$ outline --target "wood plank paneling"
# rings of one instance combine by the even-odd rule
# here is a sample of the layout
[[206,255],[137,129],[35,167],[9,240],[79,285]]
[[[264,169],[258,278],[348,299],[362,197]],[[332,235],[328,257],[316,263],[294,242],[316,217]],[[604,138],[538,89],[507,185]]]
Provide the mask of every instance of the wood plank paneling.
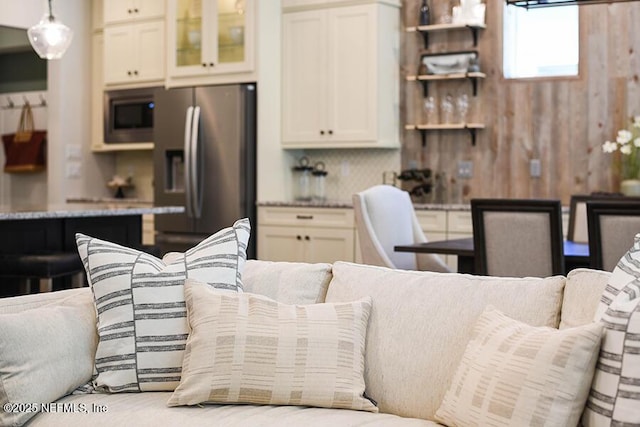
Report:
[[[637,24],[640,20],[640,2],[580,6],[580,76],[570,78],[505,80],[502,75],[502,23],[503,1],[487,0],[486,30],[481,31],[478,46],[481,68],[488,78],[479,81],[478,97],[470,100],[479,106],[472,114],[487,125],[486,129],[478,132],[476,146],[472,147],[468,133],[464,131],[428,132],[426,147],[422,147],[419,132],[403,131],[403,168],[415,162],[417,166],[445,172],[450,182],[450,191],[455,196],[453,202],[464,202],[473,197],[523,197],[560,198],[567,204],[571,194],[598,191],[618,191],[619,176],[612,166],[613,156],[602,153],[601,143],[614,137],[618,129],[628,126],[631,116],[640,114],[640,34]],[[419,83],[403,81],[401,123],[419,123],[421,115],[422,88]],[[467,30],[430,34],[429,52],[469,49],[473,43]],[[424,51],[420,34],[404,33],[402,39],[402,75],[415,74],[419,63],[419,54]],[[447,94],[472,93],[470,83],[465,81],[429,83],[429,92],[439,100]],[[420,0],[403,0],[403,27],[416,25]],[[461,160],[472,160],[474,167],[473,179],[456,180],[457,163]],[[436,23],[445,9],[449,11],[456,1],[430,0]],[[534,158],[541,159],[542,174],[541,178],[529,178],[529,161]]]

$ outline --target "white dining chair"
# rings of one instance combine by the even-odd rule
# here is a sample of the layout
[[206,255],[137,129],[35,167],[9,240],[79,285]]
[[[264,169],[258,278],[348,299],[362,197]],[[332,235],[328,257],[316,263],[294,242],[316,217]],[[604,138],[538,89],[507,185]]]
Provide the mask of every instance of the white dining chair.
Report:
[[356,225],[363,263],[368,264],[408,270],[424,270],[442,272],[451,272],[448,267],[439,256],[431,254],[419,254],[393,251],[396,245],[426,242],[427,240],[418,222],[410,196],[407,192],[389,185],[377,185],[352,196],[355,215]]

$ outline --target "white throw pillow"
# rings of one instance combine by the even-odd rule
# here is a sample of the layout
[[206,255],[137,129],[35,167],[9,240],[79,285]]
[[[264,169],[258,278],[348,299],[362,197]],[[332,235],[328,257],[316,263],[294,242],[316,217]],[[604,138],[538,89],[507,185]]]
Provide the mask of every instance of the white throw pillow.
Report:
[[249,293],[235,294],[224,294],[189,278],[184,284],[189,323],[191,329],[184,358],[181,382],[168,401],[168,406],[193,405],[204,403],[243,403],[273,405],[295,405],[350,409],[377,412],[377,407],[365,397],[364,362],[366,332],[372,299],[366,298],[352,303],[293,305],[279,303],[264,296]]
[[527,426],[538,425],[563,427],[577,425],[586,400],[600,346],[602,326],[594,323],[575,328],[561,330],[545,327],[534,327],[512,319],[494,309],[487,309],[478,320],[461,362],[442,403],[435,416],[436,420],[450,426]]
[[632,247],[620,260],[614,269],[602,296],[594,317],[594,321],[599,321],[607,310],[609,306],[619,293],[623,289],[630,283],[635,282],[640,284],[640,233],[634,237],[634,243]]
[[41,404],[51,403],[68,394],[91,379],[97,339],[94,309],[92,305],[87,305],[85,300],[73,297],[54,304],[28,310],[18,313],[0,315],[0,405],[0,426],[20,426],[42,409]]
[[617,426],[640,426],[640,285],[635,281],[626,286],[613,301],[603,316],[601,322],[604,326],[604,336],[601,350],[589,397],[582,420],[584,427]]
[[93,292],[98,318],[99,341],[95,361],[98,374],[95,383],[96,389],[117,392],[173,390],[179,384],[182,361],[188,331],[183,285],[186,278],[197,278],[212,287],[234,293],[242,291],[241,275],[246,259],[246,248],[250,233],[249,219],[238,220],[232,227],[221,230],[182,254],[175,255],[168,264],[151,255],[112,243],[80,234],[76,236],[78,251],[86,269],[88,280]]

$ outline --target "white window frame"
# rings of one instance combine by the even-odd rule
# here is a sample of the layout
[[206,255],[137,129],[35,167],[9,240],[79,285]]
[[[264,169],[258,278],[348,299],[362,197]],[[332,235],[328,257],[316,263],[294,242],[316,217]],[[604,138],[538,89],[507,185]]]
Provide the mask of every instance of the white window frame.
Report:
[[[580,43],[579,11],[578,6],[567,6],[547,8],[529,9],[513,6],[508,6],[505,2],[503,16],[503,73],[505,79],[549,78],[562,77],[575,77],[579,75]],[[530,14],[538,14],[533,20],[527,18]],[[558,49],[554,51],[547,51],[550,46]],[[570,37],[565,37],[568,32]]]

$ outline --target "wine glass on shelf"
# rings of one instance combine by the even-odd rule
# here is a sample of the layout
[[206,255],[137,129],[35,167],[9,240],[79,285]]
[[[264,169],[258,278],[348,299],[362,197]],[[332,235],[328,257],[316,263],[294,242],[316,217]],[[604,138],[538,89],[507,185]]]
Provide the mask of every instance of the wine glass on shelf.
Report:
[[442,99],[440,107],[441,122],[447,124],[453,122],[454,102],[452,95],[448,94]]
[[465,123],[467,122],[469,107],[469,102],[467,94],[462,94],[457,97],[456,101],[457,121],[460,123]]
[[424,124],[437,124],[437,107],[435,98],[432,96],[426,96],[423,101],[423,115],[422,119]]

